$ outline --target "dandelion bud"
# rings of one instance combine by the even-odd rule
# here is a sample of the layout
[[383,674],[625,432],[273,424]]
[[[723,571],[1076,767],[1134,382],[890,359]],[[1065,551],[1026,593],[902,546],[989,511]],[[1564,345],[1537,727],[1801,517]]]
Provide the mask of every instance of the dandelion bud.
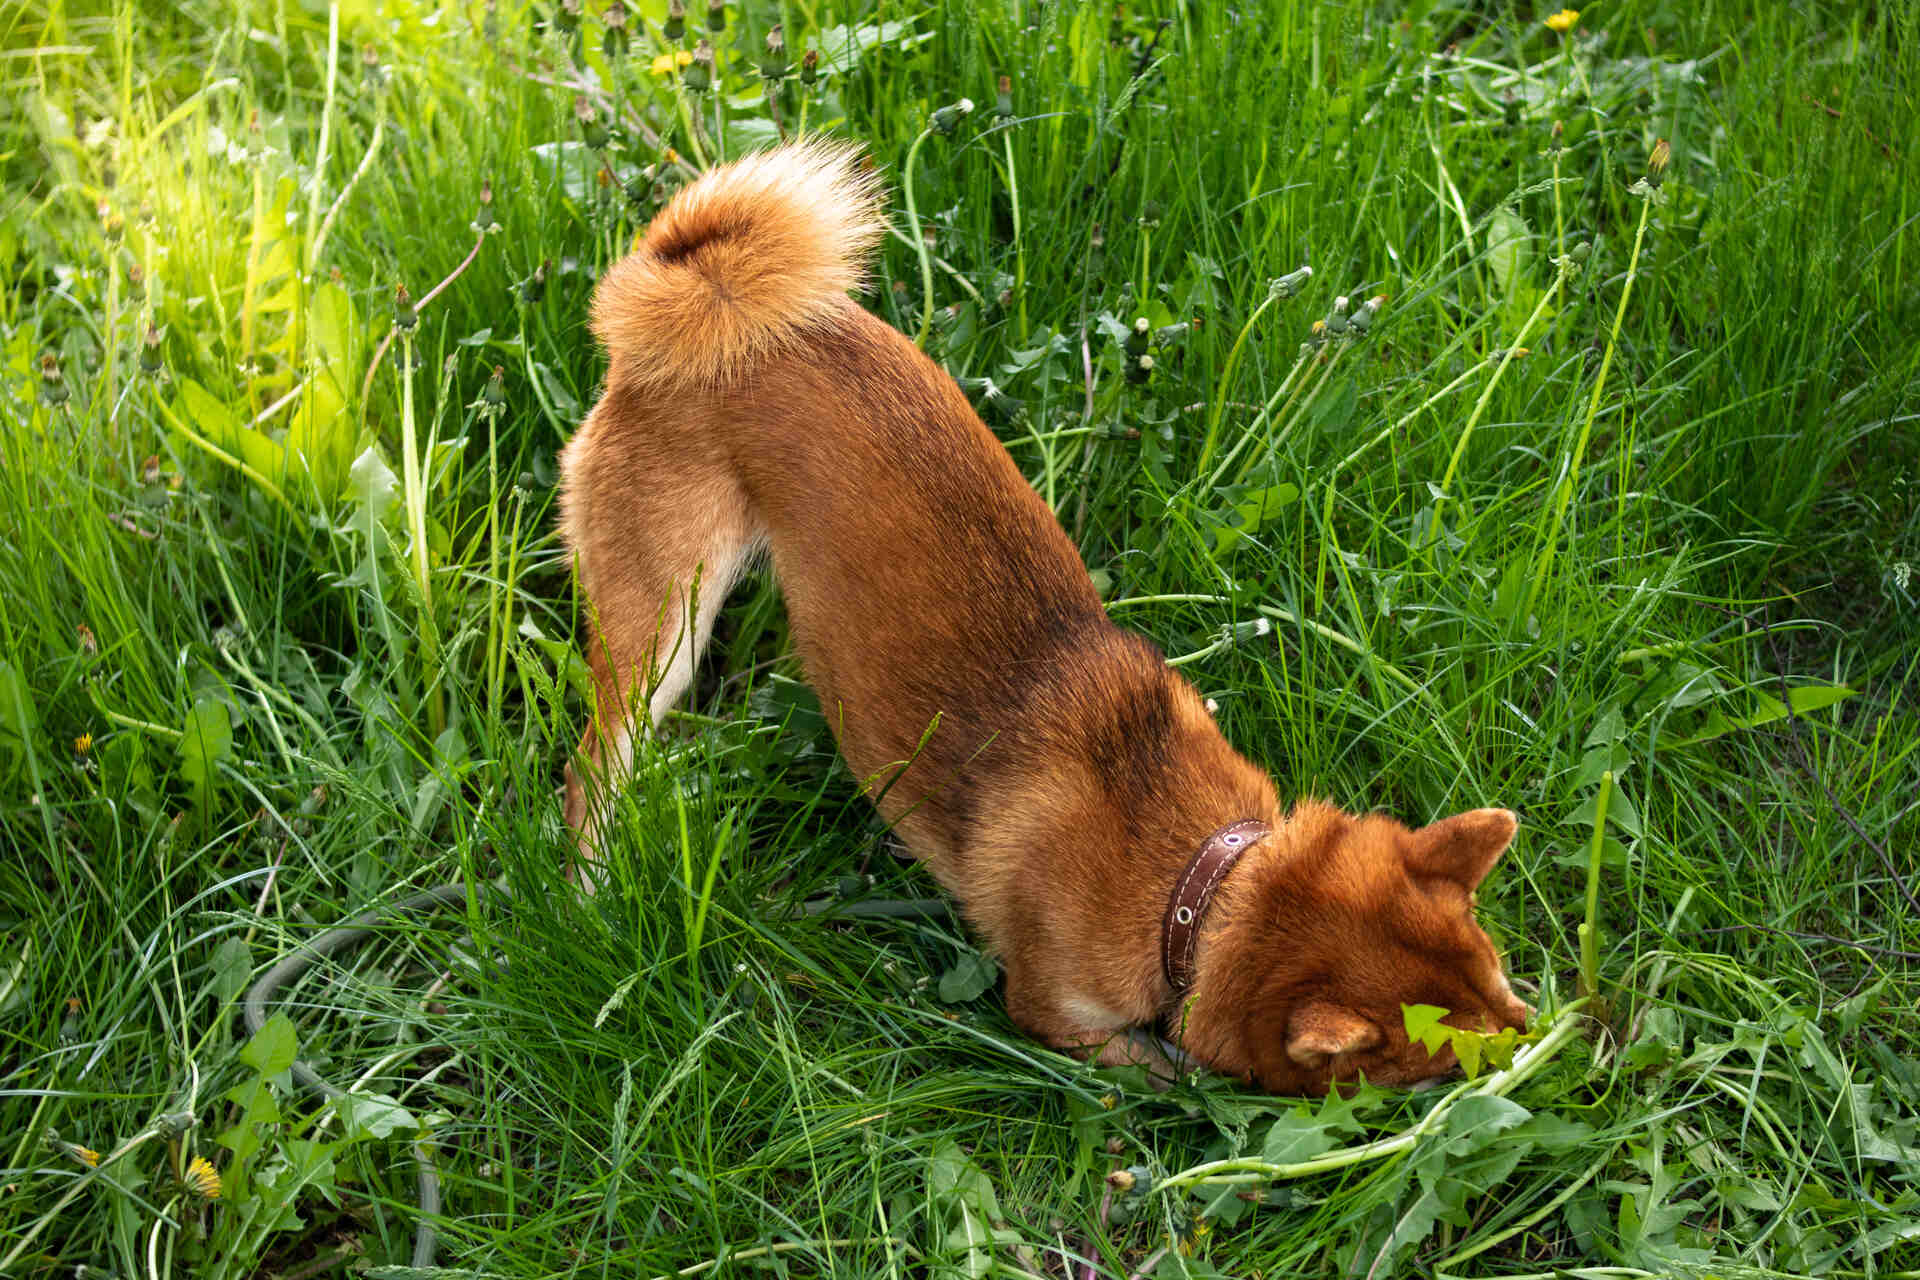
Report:
[[607,128],[599,122],[597,113],[584,95],[576,96],[575,109],[576,116],[581,126],[583,139],[588,147],[596,151],[604,148],[610,140],[610,134]]
[[1647,164],[1647,177],[1653,186],[1658,187],[1661,183],[1671,158],[1671,148],[1667,139],[1657,140],[1649,156]]
[[767,53],[760,63],[760,71],[763,78],[769,81],[778,81],[786,75],[790,67],[790,62],[784,49],[784,38],[782,24],[775,24],[769,29],[766,39]]
[[1010,119],[1014,114],[1012,99],[1012,84],[1011,77],[1004,74],[998,77],[996,105],[994,109],[995,116],[1002,119]]
[[476,405],[482,416],[491,419],[496,418],[505,411],[507,400],[504,389],[504,370],[502,366],[496,365],[483,388]]
[[725,30],[726,22],[724,0],[709,0],[707,24],[710,31],[717,34]]
[[161,334],[155,326],[149,324],[146,331],[140,356],[140,366],[143,373],[150,377],[159,375],[163,367],[161,347]]
[[1142,354],[1127,367],[1126,378],[1130,384],[1139,385],[1146,383],[1150,378],[1156,363],[1151,354]]
[[1130,356],[1138,357],[1144,355],[1149,347],[1151,335],[1151,322],[1146,316],[1137,318],[1124,342],[1124,348]]
[[39,401],[44,407],[55,408],[65,405],[71,394],[64,384],[56,355],[50,351],[42,354],[40,361],[40,371],[41,385],[39,393]]
[[108,244],[116,244],[121,241],[124,229],[124,222],[120,215],[113,211],[106,201],[101,201],[96,208],[103,226],[103,233]]
[[1013,423],[1019,419],[1025,408],[1022,400],[1007,393],[990,379],[983,379],[985,385],[980,402],[984,417],[1001,425]]
[[603,52],[609,60],[617,60],[624,57],[628,50],[630,37],[627,31],[627,12],[623,0],[614,0],[604,14],[605,32],[603,40]]
[[180,1111],[164,1113],[153,1121],[152,1128],[158,1135],[171,1139],[175,1139],[183,1136],[198,1124],[198,1119],[193,1112]]
[[678,42],[683,38],[685,30],[685,8],[683,0],[670,0],[667,16],[662,28],[663,35],[668,42]]
[[623,183],[623,193],[635,211],[644,214],[650,205],[652,197],[652,185],[644,174],[638,174]]
[[1161,221],[1162,211],[1160,204],[1156,201],[1150,200],[1144,204],[1138,223],[1143,227],[1148,228],[1157,227]]
[[579,25],[581,9],[581,0],[560,0],[555,13],[555,24],[561,31],[570,34],[576,31]]
[[1377,295],[1368,299],[1352,317],[1351,323],[1356,335],[1364,336],[1370,328],[1372,322],[1387,299],[1382,295]]
[[479,205],[474,219],[470,224],[470,230],[481,235],[499,231],[501,228],[491,208],[492,196],[490,180],[483,179],[479,197]]
[[1264,637],[1272,633],[1273,628],[1270,620],[1263,616],[1247,621],[1228,624],[1222,630],[1220,637],[1222,644],[1228,647]]
[[706,91],[714,83],[715,55],[711,43],[703,37],[694,49],[693,60],[682,71],[683,82],[689,90],[698,93]]
[[1269,281],[1269,296],[1283,300],[1291,298],[1306,284],[1313,274],[1311,266],[1303,266],[1283,276]]
[[1581,241],[1574,244],[1569,251],[1569,256],[1576,265],[1585,263],[1591,254],[1591,242]]
[[1349,306],[1349,299],[1345,294],[1336,298],[1332,309],[1325,322],[1325,330],[1329,335],[1338,336],[1344,334],[1349,326],[1348,310]]
[[145,272],[141,264],[135,263],[129,265],[128,272],[129,295],[132,301],[139,302],[146,297]]
[[956,130],[961,119],[972,112],[974,105],[970,99],[962,98],[956,102],[940,108],[932,113],[929,124],[931,129],[942,136],[951,136]]
[[537,304],[543,299],[547,280],[552,264],[551,258],[543,260],[528,279],[520,286],[520,300],[527,305]]
[[1123,1193],[1129,1192],[1134,1188],[1136,1181],[1135,1175],[1131,1169],[1117,1169],[1107,1174],[1105,1180],[1108,1186],[1114,1190]]
[[396,287],[394,306],[394,325],[402,331],[411,332],[417,324],[418,316],[409,292],[403,283]]
[[810,87],[814,85],[818,77],[819,57],[818,51],[814,49],[808,49],[801,61],[800,78],[803,86]]

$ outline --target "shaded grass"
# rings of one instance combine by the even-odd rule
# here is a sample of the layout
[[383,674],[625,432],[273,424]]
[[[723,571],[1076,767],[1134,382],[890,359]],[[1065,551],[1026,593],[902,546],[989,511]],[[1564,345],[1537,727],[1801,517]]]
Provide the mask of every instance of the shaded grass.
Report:
[[[4,455],[0,462],[0,832],[5,833],[0,1240],[39,1230],[27,1267],[294,1271],[351,1248],[402,1263],[416,1220],[406,1136],[268,1085],[281,1119],[244,1120],[252,1079],[232,1008],[250,973],[375,898],[458,877],[511,889],[320,968],[285,996],[303,1056],[431,1130],[445,1173],[442,1260],[499,1275],[601,1266],[649,1275],[776,1244],[765,1265],[839,1274],[907,1274],[929,1259],[1058,1274],[1068,1253],[1122,1276],[1164,1245],[1157,1274],[1537,1274],[1559,1267],[1878,1275],[1918,1270],[1912,787],[1916,412],[1912,14],[1620,3],[1583,16],[1574,47],[1503,5],[1229,11],[949,5],[936,11],[748,4],[717,39],[738,119],[765,120],[751,66],[776,19],[796,52],[842,23],[905,22],[813,90],[787,82],[780,115],[859,136],[896,167],[935,107],[968,95],[981,110],[915,166],[915,203],[937,256],[932,343],[1075,533],[1119,616],[1186,662],[1233,739],[1297,793],[1423,818],[1472,803],[1512,804],[1527,822],[1481,913],[1547,1006],[1571,998],[1595,787],[1613,772],[1599,926],[1607,1020],[1471,1129],[1435,1133],[1400,1157],[1303,1178],[1155,1192],[1170,1174],[1233,1154],[1297,1155],[1414,1125],[1433,1101],[1365,1095],[1346,1120],[1202,1081],[1163,1099],[1040,1050],[1013,1030],[993,993],[944,1001],[939,979],[974,956],[957,924],[798,915],[811,897],[923,897],[928,881],[896,860],[786,662],[777,594],[758,580],[730,607],[685,735],[660,750],[626,801],[610,890],[589,903],[554,889],[564,842],[552,789],[581,719],[572,592],[550,533],[552,455],[596,386],[584,299],[654,204],[652,127],[695,155],[667,81],[606,63],[599,13],[572,40],[513,4],[367,16],[286,6],[10,10],[0,73],[25,108],[0,127]],[[1657,137],[1674,147],[1599,397],[1594,398],[1644,199],[1629,191]],[[912,235],[889,244],[870,305],[909,333],[924,323]],[[1337,294],[1388,299],[1366,340],[1300,349]],[[481,249],[362,385],[404,284],[419,299],[460,265]],[[187,1115],[53,1209],[87,1168],[66,1143],[106,1151]],[[1141,385],[1120,340],[1139,314],[1169,332]],[[230,1195],[206,1206],[179,1179],[189,1154],[212,1156]],[[1846,685],[1854,697],[1762,721],[1787,688]],[[605,158],[583,147],[578,99],[618,128]],[[271,481],[285,502],[186,438],[166,412]],[[1313,281],[1248,324],[1275,278],[1306,262]],[[240,427],[304,380],[312,391],[263,423],[265,447]],[[1555,293],[1555,260],[1584,242],[1590,255]],[[1139,1194],[1106,1193],[1112,1167],[1139,1167]],[[1491,370],[1537,310],[1527,357]],[[141,371],[149,322],[167,381]],[[1015,117],[988,112],[1004,72]]]

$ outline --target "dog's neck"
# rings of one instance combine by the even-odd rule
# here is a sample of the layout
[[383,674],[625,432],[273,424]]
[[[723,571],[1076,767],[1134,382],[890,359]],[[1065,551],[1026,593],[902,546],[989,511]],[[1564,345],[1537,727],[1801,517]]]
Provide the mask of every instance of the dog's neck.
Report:
[[1198,847],[1174,883],[1161,924],[1161,961],[1163,977],[1173,993],[1182,993],[1192,985],[1197,944],[1219,886],[1234,870],[1241,858],[1273,833],[1270,824],[1256,817],[1233,821],[1210,834]]

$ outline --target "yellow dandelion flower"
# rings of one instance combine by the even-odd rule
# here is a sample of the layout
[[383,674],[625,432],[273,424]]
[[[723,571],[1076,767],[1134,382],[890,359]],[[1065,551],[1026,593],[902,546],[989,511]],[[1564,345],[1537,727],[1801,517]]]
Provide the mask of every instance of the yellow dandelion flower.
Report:
[[187,1186],[195,1193],[207,1200],[219,1199],[222,1192],[222,1183],[219,1173],[207,1158],[198,1155],[189,1164],[184,1179]]
[[93,744],[93,739],[91,733],[83,733],[73,740],[73,748],[76,755],[84,757],[88,755]]
[[1649,172],[1657,177],[1663,173],[1670,163],[1671,155],[1671,148],[1667,139],[1662,138],[1657,140],[1650,154],[1647,166]]
[[656,76],[663,76],[672,73],[677,67],[683,68],[691,64],[694,59],[693,54],[685,49],[662,54],[652,60],[649,67],[650,73]]
[[1579,19],[1580,11],[1575,9],[1564,8],[1545,18],[1545,25],[1557,33],[1563,34],[1572,29]]
[[90,1167],[98,1167],[101,1157],[98,1151],[83,1146],[73,1145],[70,1149],[72,1154],[83,1163]]

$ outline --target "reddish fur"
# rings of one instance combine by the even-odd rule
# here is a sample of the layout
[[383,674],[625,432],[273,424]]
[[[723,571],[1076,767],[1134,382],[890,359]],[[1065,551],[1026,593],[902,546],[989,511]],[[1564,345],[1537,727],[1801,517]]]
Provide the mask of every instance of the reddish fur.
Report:
[[[709,175],[674,199],[633,254],[607,274],[594,303],[595,324],[612,354],[606,391],[564,453],[564,526],[591,609],[597,716],[581,745],[586,774],[569,773],[567,813],[589,858],[595,817],[586,783],[614,765],[606,750],[684,636],[688,582],[702,565],[729,567],[764,540],[785,596],[796,649],[849,762],[912,851],[954,896],[1006,969],[1008,1013],[1042,1041],[1116,1062],[1136,1059],[1128,1028],[1161,1026],[1204,1063],[1284,1092],[1319,1091],[1360,1071],[1383,1083],[1411,1083],[1452,1066],[1405,1042],[1401,1003],[1443,1004],[1456,1024],[1491,1029],[1524,1022],[1489,941],[1471,920],[1471,890],[1513,836],[1512,815],[1484,809],[1421,830],[1307,801],[1283,815],[1270,779],[1225,742],[1200,698],[1147,641],[1112,626],[1069,538],[949,377],[903,337],[844,297],[880,227],[874,193],[844,150],[789,148]],[[1160,974],[1159,930],[1171,885],[1209,832],[1240,818],[1266,819],[1276,830],[1226,878],[1201,934],[1193,990],[1178,998]]]

